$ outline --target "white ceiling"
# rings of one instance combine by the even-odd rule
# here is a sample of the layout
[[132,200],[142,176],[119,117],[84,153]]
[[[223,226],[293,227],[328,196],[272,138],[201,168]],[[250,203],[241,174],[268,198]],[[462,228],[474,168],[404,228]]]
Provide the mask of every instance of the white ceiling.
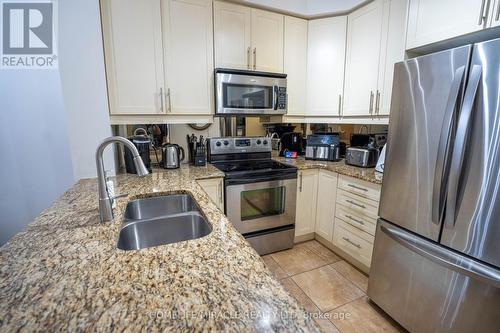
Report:
[[362,3],[372,1],[370,0],[238,0],[235,2],[271,9],[304,17],[313,18],[311,17],[325,16],[345,13],[362,4]]

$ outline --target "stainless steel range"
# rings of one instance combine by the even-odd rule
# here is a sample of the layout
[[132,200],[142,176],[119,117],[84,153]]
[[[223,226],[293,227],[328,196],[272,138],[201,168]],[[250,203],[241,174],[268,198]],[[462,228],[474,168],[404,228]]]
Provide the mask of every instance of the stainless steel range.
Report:
[[225,212],[228,218],[260,255],[290,248],[293,246],[295,227],[295,207],[297,179],[297,171],[295,167],[276,162],[271,159],[271,142],[269,138],[261,137],[226,137],[208,139],[208,160],[216,167],[225,173]]

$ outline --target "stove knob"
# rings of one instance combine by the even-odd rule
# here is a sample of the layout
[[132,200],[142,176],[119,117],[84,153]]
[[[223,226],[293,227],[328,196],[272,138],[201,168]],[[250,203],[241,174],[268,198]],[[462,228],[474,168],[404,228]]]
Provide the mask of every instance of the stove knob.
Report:
[[220,147],[221,146],[221,142],[219,141],[217,141],[216,144],[217,147]]
[[224,144],[226,147],[229,143],[229,141],[225,140],[224,143]]
[[266,141],[265,139],[263,142],[264,145],[267,145],[268,143],[267,139]]
[[259,145],[262,143],[261,140],[257,140],[256,143]]

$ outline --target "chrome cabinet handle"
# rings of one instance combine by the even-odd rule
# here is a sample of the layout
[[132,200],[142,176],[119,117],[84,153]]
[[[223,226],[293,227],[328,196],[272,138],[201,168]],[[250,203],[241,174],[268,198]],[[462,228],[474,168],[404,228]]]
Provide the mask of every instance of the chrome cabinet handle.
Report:
[[222,204],[223,204],[222,189],[222,187],[220,183],[219,186],[219,203]]
[[164,88],[160,87],[160,112],[164,112],[164,106],[163,93],[163,89]]
[[256,46],[253,51],[253,68],[255,71],[256,67]]
[[345,215],[345,217],[359,224],[364,225],[366,224],[362,221],[354,218],[350,215]]
[[342,95],[340,94],[339,94],[338,105],[338,113],[340,117],[341,115],[342,102],[341,104]]
[[247,69],[251,69],[250,59],[251,57],[250,53],[251,51],[251,47],[248,47],[247,50]]
[[342,239],[354,246],[359,249],[361,249],[361,245],[353,242],[348,238],[346,237],[342,237]]
[[380,100],[380,92],[378,89],[376,92],[375,112],[375,114],[379,114]]
[[498,21],[500,18],[500,1],[498,1],[497,4],[497,8],[495,17],[495,21]]
[[480,17],[479,15],[478,25],[483,25],[483,21],[485,23],[487,23],[488,13],[489,12],[490,0],[482,0],[480,10]]
[[302,181],[303,177],[302,174],[300,174],[299,179],[300,179],[299,186],[299,192],[302,192]]
[[171,112],[172,108],[171,107],[171,95],[170,88],[167,88],[168,102],[168,112]]
[[348,184],[348,186],[353,188],[367,192],[368,190],[368,189],[357,186],[353,184]]
[[347,200],[345,201],[351,204],[361,208],[366,209],[366,206],[365,206],[361,204],[359,204],[351,200]]
[[372,114],[373,108],[373,103],[374,95],[373,91],[370,91],[370,95],[369,110],[369,114]]

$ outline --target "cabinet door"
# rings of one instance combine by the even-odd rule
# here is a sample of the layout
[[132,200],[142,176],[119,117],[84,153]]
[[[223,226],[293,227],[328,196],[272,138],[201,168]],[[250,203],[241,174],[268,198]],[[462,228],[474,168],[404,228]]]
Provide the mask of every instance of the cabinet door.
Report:
[[203,189],[214,202],[220,210],[224,211],[224,199],[223,182],[223,178],[213,178],[209,179],[201,179],[197,181]]
[[408,0],[384,0],[384,10],[382,35],[381,50],[376,98],[375,110],[374,112],[376,116],[389,116],[391,99],[394,70],[394,64],[404,60],[406,33],[407,20]]
[[159,114],[164,113],[162,94],[164,85],[163,80],[163,64],[161,26],[160,0],[146,0],[142,1],[126,0],[101,0],[106,69],[110,109],[110,113],[114,115],[127,114]]
[[320,170],[318,178],[318,188],[316,218],[315,232],[328,241],[332,242],[333,238],[333,232],[335,215],[337,184],[337,173],[332,173],[334,172]]
[[383,11],[383,0],[377,0],[352,13],[348,17],[347,47],[346,60],[345,91],[343,110],[343,116],[371,116],[375,106],[375,102],[377,85],[380,54],[380,48],[382,33]]
[[316,203],[317,203],[318,170],[304,170],[299,172],[298,178],[296,208],[296,214],[295,237],[300,236],[315,232]]
[[251,51],[251,9],[246,7],[228,3],[215,1],[214,4],[214,30],[216,67],[222,68],[243,69],[250,69]]
[[307,103],[307,110],[306,112],[308,116],[340,116],[341,101],[343,92],[346,37],[347,17],[343,16],[309,21],[308,30],[307,79],[307,91],[306,95]]
[[500,0],[497,0],[492,3],[491,9],[489,17],[490,17],[490,21],[489,26],[492,27],[500,26]]
[[462,35],[483,29],[486,25],[485,19],[480,18],[484,16],[481,12],[482,6],[488,0],[411,0],[409,8],[408,30],[406,48],[410,49]]
[[212,20],[212,2],[208,0],[163,0],[162,7],[164,46],[166,93],[166,105],[168,113],[179,114],[212,114],[213,92],[213,43]]
[[283,35],[284,17],[283,15],[256,9],[251,9],[251,43],[253,48],[252,53],[252,68],[255,70],[270,72],[283,72]]
[[307,55],[307,35],[308,25],[307,20],[285,16],[284,39],[284,71],[287,75],[287,92],[288,98],[287,115],[304,115],[306,108],[306,77]]

